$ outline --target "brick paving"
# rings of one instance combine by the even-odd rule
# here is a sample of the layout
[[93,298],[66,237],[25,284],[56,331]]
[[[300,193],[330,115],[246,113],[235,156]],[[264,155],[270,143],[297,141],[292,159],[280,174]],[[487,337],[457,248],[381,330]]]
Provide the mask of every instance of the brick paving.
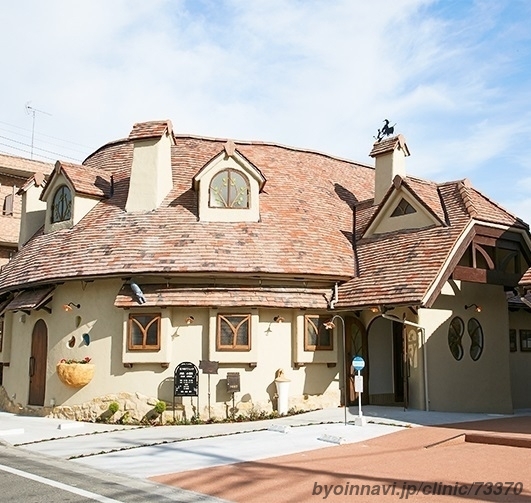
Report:
[[[329,501],[382,502],[389,500],[406,500],[415,502],[466,501],[531,502],[531,449],[499,444],[521,439],[526,446],[531,440],[531,416],[516,417],[452,424],[435,427],[415,427],[357,443],[341,445],[279,457],[153,477],[154,481],[219,497],[234,502],[256,503],[268,501],[283,502]],[[485,443],[465,442],[467,434],[471,436],[481,434]],[[491,443],[494,437],[498,443]]]

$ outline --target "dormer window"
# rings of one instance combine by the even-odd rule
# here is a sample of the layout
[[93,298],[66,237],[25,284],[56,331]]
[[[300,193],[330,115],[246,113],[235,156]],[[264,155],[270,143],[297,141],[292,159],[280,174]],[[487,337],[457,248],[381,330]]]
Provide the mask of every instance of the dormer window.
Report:
[[70,189],[65,185],[61,185],[57,190],[53,198],[51,216],[51,223],[55,223],[70,220],[72,216],[72,195]]
[[249,208],[249,182],[246,176],[239,172],[233,169],[227,169],[220,172],[212,178],[209,189],[209,208]]
[[402,198],[401,200],[391,215],[391,217],[401,216],[404,215],[416,213],[416,211],[412,205],[404,199]]
[[198,215],[200,221],[211,222],[260,222],[260,193],[267,181],[261,171],[236,149],[234,143],[229,141],[218,154],[202,167],[193,180],[193,188],[198,192]]

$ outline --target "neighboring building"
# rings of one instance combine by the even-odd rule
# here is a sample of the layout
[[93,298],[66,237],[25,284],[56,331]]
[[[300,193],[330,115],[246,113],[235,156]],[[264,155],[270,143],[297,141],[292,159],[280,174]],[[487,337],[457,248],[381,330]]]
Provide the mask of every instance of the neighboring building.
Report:
[[[57,162],[44,189],[33,180],[21,191],[26,209],[45,204],[45,211],[22,214],[21,249],[0,273],[5,330],[2,352],[5,407],[82,418],[94,417],[114,400],[134,415],[149,409],[157,398],[177,405],[178,413],[224,416],[233,408],[270,410],[278,405],[274,378],[280,369],[289,381],[289,406],[303,409],[355,403],[351,363],[354,354],[365,357],[363,400],[373,404],[402,405],[418,409],[499,412],[511,412],[514,407],[530,407],[531,352],[512,357],[511,330],[531,330],[531,317],[516,288],[531,263],[529,226],[471,187],[467,180],[437,183],[406,176],[405,163],[409,151],[403,135],[383,139],[372,146],[375,168],[315,152],[266,143],[224,140],[175,135],[169,120],[136,124],[127,138],[103,146],[79,165]],[[58,361],[90,357],[95,367],[93,380],[81,387],[66,386],[55,369]],[[174,371],[185,361],[199,367],[199,398],[175,394]],[[506,299],[518,294],[513,306]]]
[[53,169],[53,164],[21,158],[3,154],[0,154],[0,203],[2,206],[2,211],[0,215],[0,267],[7,263],[18,248],[22,199],[19,189],[24,185],[29,178],[36,174],[38,179],[44,180],[44,176],[50,173]]

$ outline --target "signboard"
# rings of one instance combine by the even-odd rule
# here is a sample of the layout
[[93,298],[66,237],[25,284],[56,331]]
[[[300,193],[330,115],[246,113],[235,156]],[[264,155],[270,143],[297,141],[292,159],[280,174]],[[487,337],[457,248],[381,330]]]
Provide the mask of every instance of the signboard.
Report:
[[355,356],[352,361],[352,365],[354,369],[354,370],[359,371],[363,370],[365,366],[365,362],[363,358],[359,356]]
[[359,393],[363,393],[363,376],[359,375],[355,375],[357,376],[354,376],[354,388],[355,392]]
[[217,361],[201,360],[199,364],[199,368],[202,370],[203,374],[217,374],[218,370],[219,362]]
[[237,372],[228,372],[227,375],[227,392],[232,393],[236,392],[240,392],[240,374]]
[[192,362],[183,362],[176,367],[174,373],[174,396],[198,396],[198,369]]

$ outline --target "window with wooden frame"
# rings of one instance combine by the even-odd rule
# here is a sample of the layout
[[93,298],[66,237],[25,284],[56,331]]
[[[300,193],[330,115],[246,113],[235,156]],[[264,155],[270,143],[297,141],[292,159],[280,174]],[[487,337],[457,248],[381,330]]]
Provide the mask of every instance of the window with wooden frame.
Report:
[[333,330],[326,328],[325,323],[330,320],[330,315],[305,315],[305,323],[304,351],[333,350]]
[[219,351],[249,351],[251,348],[251,314],[218,314],[217,319],[217,328],[216,349]]
[[244,209],[249,208],[249,195],[250,191],[248,179],[241,173],[233,169],[227,169],[220,172],[212,178],[209,189],[209,207],[214,208]]
[[531,352],[531,330],[521,330],[519,331],[520,339],[520,351],[525,352]]
[[160,313],[154,314],[143,313],[129,314],[128,331],[128,350],[138,350],[143,351],[156,350],[160,350],[161,330],[161,317]]
[[61,185],[57,190],[54,195],[52,204],[51,215],[51,223],[66,221],[71,219],[72,215],[71,211],[72,209],[72,195],[70,189],[65,185]]

